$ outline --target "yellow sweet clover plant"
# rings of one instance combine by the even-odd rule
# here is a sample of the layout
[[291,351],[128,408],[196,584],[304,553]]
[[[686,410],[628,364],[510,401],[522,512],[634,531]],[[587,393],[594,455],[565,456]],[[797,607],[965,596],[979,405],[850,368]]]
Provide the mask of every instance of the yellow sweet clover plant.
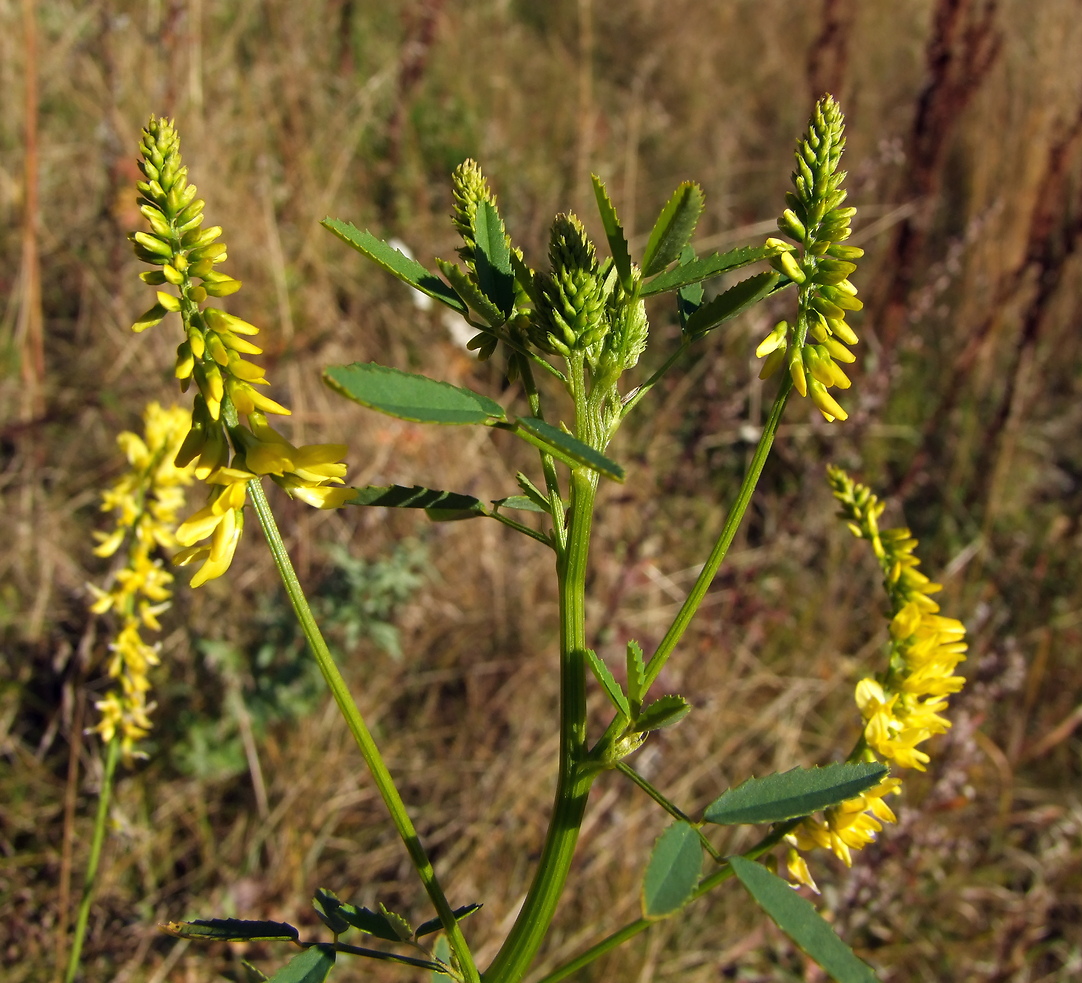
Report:
[[179,137],[171,120],[152,118],[143,132],[138,165],[145,179],[137,184],[140,208],[151,229],[130,235],[138,259],[160,268],[140,274],[147,284],[174,288],[158,290],[156,303],[132,325],[138,333],[160,322],[168,313],[180,314],[184,337],[177,351],[175,374],[183,392],[196,383],[190,430],[177,455],[177,465],[195,464],[195,475],[211,487],[206,505],[180,525],[175,536],[183,548],[173,559],[179,565],[203,563],[190,582],[194,588],[228,570],[243,528],[248,481],[267,474],[291,495],[319,508],[337,508],[350,498],[354,490],[343,487],[345,444],[320,444],[295,447],[269,424],[267,414],[288,415],[291,411],[259,390],[269,384],[261,367],[244,356],[260,355],[263,350],[247,339],[258,334],[258,327],[206,302],[235,293],[242,284],[216,268],[228,255],[219,227],[202,228],[204,200],[198,199],[182,162]]
[[[462,239],[461,266],[437,260],[441,278],[368,231],[334,218],[323,221],[330,231],[396,277],[462,316],[474,331],[469,346],[483,361],[500,351],[529,408],[522,416],[478,393],[374,363],[329,367],[323,377],[333,390],[371,409],[417,422],[496,426],[536,448],[542,483],[516,474],[520,494],[485,503],[471,496],[419,487],[345,488],[341,444],[292,445],[267,419],[290,411],[263,392],[268,380],[255,361],[257,328],[208,302],[235,292],[241,284],[216,268],[227,256],[219,227],[202,229],[203,204],[188,181],[173,123],[152,117],[142,136],[141,208],[151,230],[131,235],[138,258],[155,267],[141,278],[160,289],[155,305],[133,325],[140,332],[176,312],[184,329],[174,371],[184,390],[196,382],[193,410],[174,462],[210,486],[207,504],[176,529],[177,563],[201,562],[193,587],[226,572],[241,534],[245,504],[252,503],[306,637],[437,916],[415,928],[382,905],[375,912],[319,889],[313,903],[334,941],[301,941],[298,929],[286,923],[217,919],[167,923],[162,930],[184,939],[286,940],[302,947],[277,979],[324,980],[341,953],[384,959],[467,983],[518,983],[532,970],[568,878],[593,781],[614,769],[652,797],[674,821],[658,840],[643,878],[642,915],[544,976],[541,983],[556,983],[735,876],[764,910],[842,983],[875,978],[804,899],[768,870],[773,852],[788,843],[790,879],[815,887],[803,853],[829,848],[846,863],[894,817],[885,799],[901,786],[888,767],[924,767],[929,755],[918,747],[945,728],[946,699],[963,685],[954,672],[965,653],[962,624],[940,615],[932,596],[939,588],[920,573],[908,529],[878,531],[882,502],[833,468],[829,478],[853,531],[871,544],[882,567],[892,611],[889,668],[856,687],[863,733],[848,762],[766,776],[726,791],[695,820],[634,770],[628,759],[655,731],[684,719],[692,708],[679,694],[649,695],[709,591],[747,510],[792,391],[809,397],[828,422],[848,419],[829,389],[847,390],[856,336],[845,317],[862,307],[850,278],[863,251],[845,244],[856,209],[845,205],[843,114],[830,96],[817,101],[806,135],[797,144],[793,189],[777,225],[787,239],[698,257],[690,244],[705,201],[698,185],[685,181],[662,208],[642,255],[635,260],[604,184],[595,176],[593,189],[611,255],[602,257],[577,217],[559,214],[551,225],[547,269],[531,269],[505,229],[494,194],[473,160],[453,172],[453,222]],[[482,974],[459,923],[480,905],[451,906],[399,792],[312,616],[261,487],[263,475],[315,507],[374,506],[425,509],[433,519],[489,517],[531,537],[553,555],[559,603],[560,753],[553,811],[531,885],[501,947]],[[602,479],[623,481],[625,471],[605,453],[620,423],[695,343],[751,305],[795,286],[796,317],[779,322],[758,348],[763,378],[787,368],[722,529],[671,625],[648,657],[636,641],[627,639],[626,684],[589,647],[585,594],[597,489]],[[675,293],[682,336],[678,348],[646,379],[631,388],[622,384],[649,342],[646,297]],[[704,825],[765,825],[770,830],[741,855],[727,856],[706,838]],[[602,733],[593,733],[586,700],[591,676],[603,689],[614,715]],[[706,300],[703,282],[756,263],[772,266]],[[348,944],[340,937],[352,929],[408,947],[404,954]],[[566,395],[553,419],[534,372],[561,382]],[[104,700],[103,737],[118,734],[124,715]],[[160,601],[149,593],[140,617],[152,624]],[[145,719],[132,714],[131,737],[136,740]],[[431,947],[426,939],[441,928],[446,938]],[[701,872],[704,849],[717,866]],[[103,591],[95,602],[104,609],[114,603]]]

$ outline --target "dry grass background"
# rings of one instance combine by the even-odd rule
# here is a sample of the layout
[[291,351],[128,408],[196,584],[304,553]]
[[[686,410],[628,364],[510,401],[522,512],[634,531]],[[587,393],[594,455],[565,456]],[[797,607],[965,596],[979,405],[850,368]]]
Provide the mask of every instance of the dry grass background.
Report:
[[[113,442],[149,398],[169,399],[173,339],[165,328],[135,338],[127,326],[149,303],[124,236],[138,221],[131,190],[138,133],[150,112],[177,117],[189,166],[245,286],[229,308],[264,327],[273,383],[292,408],[296,439],[348,440],[354,483],[419,482],[498,498],[530,458],[494,433],[419,429],[336,403],[317,383],[323,364],[371,358],[500,393],[498,366],[476,364],[392,282],[317,227],[327,213],[406,239],[422,259],[452,252],[447,174],[467,154],[483,162],[514,238],[539,258],[552,214],[571,206],[590,218],[588,174],[598,171],[638,235],[679,179],[699,179],[708,194],[702,248],[761,238],[779,210],[795,139],[818,92],[835,91],[848,113],[851,199],[861,208],[863,351],[846,426],[824,427],[795,405],[740,542],[664,684],[695,702],[696,715],[643,750],[638,765],[678,800],[695,807],[750,773],[827,760],[854,736],[851,686],[876,656],[882,635],[874,568],[833,520],[821,468],[832,459],[893,496],[890,516],[915,528],[930,570],[944,570],[946,605],[972,629],[969,681],[928,777],[909,780],[900,822],[846,872],[819,858],[815,873],[842,932],[890,980],[1054,981],[1082,974],[1082,686],[1079,681],[1081,448],[1079,243],[1082,226],[1082,27],[1074,0],[952,0],[779,2],[428,0],[217,3],[212,0],[38,0],[36,69],[19,3],[0,0],[0,489],[0,631],[0,961],[10,983],[52,979],[81,877],[99,768],[95,743],[81,734],[101,680],[103,629],[88,619],[84,583],[105,573],[90,551],[99,490],[121,467]],[[174,750],[198,732],[237,749],[263,691],[255,655],[271,630],[251,613],[275,602],[272,568],[251,529],[230,578],[177,600],[157,676],[157,742],[150,760],[122,778],[84,965],[86,980],[190,981],[240,977],[237,947],[192,949],[154,932],[155,921],[219,914],[314,922],[305,900],[318,885],[425,918],[423,901],[336,715],[298,688],[267,719],[241,768],[182,765]],[[326,586],[333,542],[376,564],[405,536],[425,550],[424,587],[394,611],[406,657],[397,662],[365,636],[345,657],[349,675],[457,903],[485,901],[470,927],[482,961],[492,955],[525,888],[542,834],[554,773],[554,605],[546,557],[493,524],[436,525],[382,512],[315,515],[280,501],[304,579]],[[613,448],[633,477],[604,495],[591,585],[599,651],[615,656],[627,637],[657,641],[736,485],[763,398],[747,354],[774,312],[764,312],[711,339]],[[821,980],[733,891],[724,891],[581,974],[584,980]],[[636,914],[642,860],[664,817],[612,777],[597,784],[571,892],[542,961],[549,968]],[[37,235],[28,226],[27,160],[39,180]],[[401,978],[389,969],[342,965],[336,979]],[[288,636],[271,656],[276,671],[303,664]],[[28,139],[26,95],[37,78],[37,141]],[[657,311],[655,339],[674,330]],[[228,642],[232,663],[204,641]]]

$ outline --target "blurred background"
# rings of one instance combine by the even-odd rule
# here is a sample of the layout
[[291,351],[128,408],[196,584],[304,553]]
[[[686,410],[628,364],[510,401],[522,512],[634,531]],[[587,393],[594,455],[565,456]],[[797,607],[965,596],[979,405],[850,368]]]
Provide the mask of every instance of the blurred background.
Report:
[[[856,279],[867,307],[851,320],[861,337],[847,424],[826,425],[806,401],[794,401],[740,538],[662,685],[691,699],[697,712],[640,751],[636,766],[691,811],[750,774],[827,761],[850,747],[859,727],[851,687],[878,665],[886,630],[876,567],[834,516],[823,467],[840,463],[890,501],[884,524],[912,526],[928,573],[946,584],[942,605],[971,629],[967,689],[951,703],[952,731],[932,743],[928,775],[907,776],[898,821],[847,870],[826,855],[811,859],[829,917],[884,980],[1053,981],[1082,975],[1082,682],[1079,669],[1082,472],[1082,57],[1077,0],[805,0],[622,0],[293,0],[5,0],[0,3],[0,418],[0,960],[9,983],[54,979],[78,899],[101,769],[92,702],[103,692],[108,623],[87,615],[88,581],[104,582],[109,563],[92,555],[101,490],[124,469],[115,435],[138,427],[146,400],[173,401],[173,324],[134,336],[129,325],[152,301],[125,236],[142,225],[133,190],[139,132],[150,114],[175,116],[192,178],[231,250],[226,270],[246,284],[225,306],[260,326],[274,396],[293,407],[292,440],[348,442],[351,483],[421,483],[492,498],[515,493],[514,471],[535,463],[503,434],[410,426],[335,400],[318,382],[323,365],[373,359],[512,399],[497,362],[477,364],[434,312],[415,309],[404,287],[318,227],[327,214],[405,241],[423,262],[453,253],[449,172],[468,155],[481,161],[515,242],[540,266],[553,214],[573,208],[599,234],[588,176],[602,175],[640,252],[652,218],[680,180],[699,180],[708,197],[696,244],[701,251],[763,241],[784,205],[794,145],[817,94],[834,92],[847,114],[850,203],[859,206],[853,241],[868,250]],[[231,916],[289,920],[317,933],[308,900],[318,886],[422,920],[430,915],[371,785],[293,629],[267,553],[250,528],[229,576],[191,593],[183,576],[164,630],[148,759],[120,773],[85,955],[86,981],[243,980],[242,954],[270,972],[285,955],[269,946],[190,946],[156,932],[159,920]],[[549,558],[535,542],[483,521],[442,525],[377,509],[317,513],[275,497],[294,557],[455,903],[485,902],[468,926],[482,964],[493,955],[526,888],[543,832],[555,776],[556,624]],[[590,589],[596,648],[615,661],[630,637],[649,650],[667,626],[731,500],[776,383],[759,383],[753,348],[792,301],[786,297],[712,334],[627,424],[611,450],[631,476],[603,492]],[[822,980],[736,890],[722,890],[581,973],[579,980]],[[597,783],[570,891],[538,968],[552,968],[635,916],[645,854],[667,819],[613,775]],[[657,308],[644,371],[661,361],[679,336],[670,310]],[[343,962],[335,979],[403,979],[408,972]]]

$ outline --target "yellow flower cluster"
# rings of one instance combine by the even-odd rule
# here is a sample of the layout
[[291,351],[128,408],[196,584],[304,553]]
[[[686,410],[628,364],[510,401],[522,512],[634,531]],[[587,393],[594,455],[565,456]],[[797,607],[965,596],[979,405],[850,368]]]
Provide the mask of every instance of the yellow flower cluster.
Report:
[[[920,572],[915,550],[917,542],[906,527],[880,531],[877,523],[885,505],[865,486],[856,483],[840,469],[829,468],[829,480],[853,534],[869,542],[881,566],[891,611],[889,665],[881,675],[862,679],[856,687],[856,702],[864,721],[863,735],[851,758],[876,759],[903,768],[925,769],[930,757],[917,746],[951,727],[944,715],[949,695],[960,691],[966,681],[953,673],[966,656],[965,629],[959,620],[941,615],[939,605],[930,597],[943,588]],[[823,819],[809,818],[786,837],[791,846],[788,872],[797,881],[815,887],[804,860],[797,851],[818,848],[830,849],[849,866],[852,851],[874,840],[883,823],[896,821],[893,813],[883,800],[885,795],[899,792],[901,781],[890,777],[861,796],[826,811]]]
[[841,186],[847,173],[837,170],[845,144],[843,115],[834,99],[827,95],[815,105],[807,136],[797,144],[793,191],[786,194],[788,206],[778,220],[779,229],[798,246],[773,237],[765,243],[780,250],[769,262],[798,286],[798,313],[795,326],[781,320],[755,350],[758,357],[766,359],[759,377],[765,380],[786,364],[794,387],[801,396],[809,395],[827,421],[846,420],[848,415],[827,390],[831,387],[849,389],[851,382],[838,363],[853,363],[856,358],[847,346],[856,345],[859,339],[845,320],[846,312],[863,308],[856,289],[847,277],[857,269],[854,261],[864,255],[861,248],[841,244],[851,235],[850,223],[857,209],[842,206],[847,194]]
[[120,734],[122,754],[130,759],[136,745],[151,729],[149,714],[154,705],[147,703],[149,667],[158,664],[157,646],[144,641],[143,631],[160,631],[159,616],[170,605],[172,576],[154,552],[175,548],[178,516],[186,505],[184,488],[195,479],[192,466],[177,466],[174,460],[189,428],[189,414],[177,405],[164,410],[156,401],[148,405],[144,414],[144,437],[126,431],[117,440],[131,467],[102,496],[102,511],[115,513],[116,524],[112,533],[97,533],[96,555],[104,557],[114,556],[125,543],[128,548],[124,566],[115,573],[108,589],[88,584],[93,599],[90,609],[95,615],[113,611],[122,624],[110,646],[108,673],[118,684],[95,704],[102,717],[95,728],[107,744]]
[[294,447],[267,423],[266,413],[288,415],[290,411],[258,389],[269,384],[261,367],[243,356],[262,354],[262,350],[247,339],[259,333],[255,326],[218,308],[204,306],[209,297],[224,297],[239,290],[241,283],[214,268],[227,257],[220,227],[201,229],[204,201],[195,197],[196,187],[187,182],[187,168],[182,165],[179,137],[171,121],[152,117],[142,136],[140,168],[146,180],[139,182],[140,209],[152,230],[130,235],[138,259],[161,268],[140,274],[145,283],[175,287],[176,293],[158,290],[156,303],[132,327],[138,332],[157,324],[169,313],[180,314],[186,339],[178,347],[175,374],[185,392],[194,380],[197,388],[189,431],[177,455],[178,466],[194,462],[197,477],[211,486],[208,504],[180,526],[175,537],[183,548],[174,558],[175,564],[203,563],[191,581],[193,588],[223,574],[231,563],[242,529],[248,481],[267,474],[291,495],[320,508],[338,508],[353,496],[353,489],[343,487],[345,446],[336,443]]

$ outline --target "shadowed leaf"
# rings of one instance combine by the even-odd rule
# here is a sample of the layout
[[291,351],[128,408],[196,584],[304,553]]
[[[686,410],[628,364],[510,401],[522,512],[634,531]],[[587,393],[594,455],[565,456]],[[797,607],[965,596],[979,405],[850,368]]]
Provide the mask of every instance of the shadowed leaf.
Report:
[[290,962],[271,978],[270,983],[323,983],[335,963],[336,953],[333,946],[321,944],[311,947],[294,957]]
[[760,246],[745,246],[723,253],[715,253],[709,256],[691,260],[654,278],[643,286],[641,295],[646,296],[668,291],[704,281],[725,272],[737,269],[768,258],[776,254],[778,250],[774,247]]
[[486,512],[485,506],[479,499],[468,495],[416,486],[388,485],[390,486],[367,486],[355,489],[356,494],[345,504],[361,506],[375,506],[397,508],[453,510],[482,515]]
[[596,470],[603,476],[618,481],[623,481],[625,476],[623,468],[586,444],[556,427],[538,419],[525,417],[518,419],[513,428],[516,433],[532,444],[544,450],[573,467],[584,465]]
[[504,224],[495,207],[488,201],[481,201],[476,210],[474,221],[475,244],[474,259],[478,283],[482,293],[502,312],[505,321],[514,308],[514,280]]
[[856,956],[808,901],[802,897],[784,880],[771,873],[758,863],[734,855],[729,861],[735,874],[755,901],[797,945],[839,983],[876,983],[877,977],[870,967]]
[[642,273],[645,278],[659,273],[678,258],[685,245],[689,242],[704,205],[702,189],[694,182],[684,182],[677,189],[661,211],[652,231],[642,260]]
[[699,307],[689,318],[685,326],[686,334],[696,337],[700,337],[721,324],[739,315],[772,292],[781,279],[780,273],[772,272],[762,272],[740,282]]
[[[441,929],[442,925],[438,917],[424,922],[415,930],[414,937],[418,939]],[[468,917],[481,909],[482,904],[478,903],[472,903],[453,910],[453,914],[456,921],[460,921]]]
[[437,276],[415,261],[366,230],[361,230],[351,224],[327,217],[321,224],[339,238],[372,260],[402,281],[446,305],[461,314],[467,314],[466,306],[454,290]]
[[625,291],[630,292],[633,287],[630,254],[624,231],[604,184],[597,175],[592,175],[593,186],[600,215],[615,267]]
[[611,702],[628,720],[632,716],[628,700],[623,690],[604,661],[592,650],[586,649],[584,653],[587,661],[593,673],[605,690]]
[[299,937],[299,931],[291,924],[271,921],[232,919],[221,919],[195,920],[188,922],[171,922],[158,925],[160,930],[175,937],[200,941],[296,941]]

